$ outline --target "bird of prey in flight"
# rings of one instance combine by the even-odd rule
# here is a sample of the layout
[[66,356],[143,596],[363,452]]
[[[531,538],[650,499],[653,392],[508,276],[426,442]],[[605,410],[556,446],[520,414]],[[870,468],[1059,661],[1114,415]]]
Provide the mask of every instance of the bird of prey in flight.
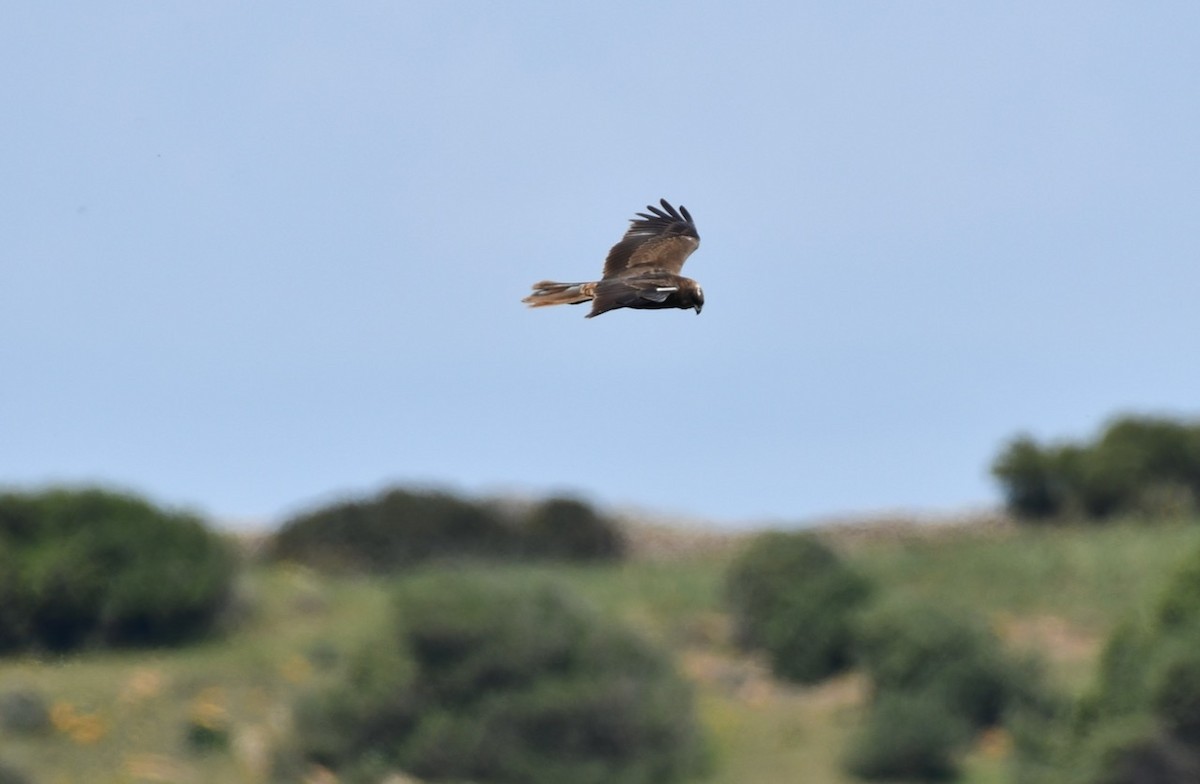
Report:
[[533,292],[522,300],[532,307],[592,302],[592,308],[586,317],[590,318],[618,308],[646,309],[693,308],[699,314],[704,303],[703,291],[697,282],[679,274],[685,261],[699,247],[699,236],[691,215],[682,205],[677,209],[662,198],[660,207],[648,206],[649,213],[637,213],[621,241],[612,247],[606,259],[601,280],[595,282],[565,283],[544,280],[533,285]]

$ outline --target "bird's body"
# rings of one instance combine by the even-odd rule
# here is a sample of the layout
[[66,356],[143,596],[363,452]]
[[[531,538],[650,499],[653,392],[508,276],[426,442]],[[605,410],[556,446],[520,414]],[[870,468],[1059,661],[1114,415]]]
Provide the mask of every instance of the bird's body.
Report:
[[648,309],[679,308],[700,312],[704,303],[703,291],[695,281],[679,274],[684,262],[699,245],[699,236],[690,214],[682,205],[678,211],[664,199],[659,201],[663,208],[647,207],[652,214],[638,213],[622,239],[608,252],[601,281],[578,283],[543,281],[533,285],[534,292],[522,300],[532,307],[593,302],[588,318],[619,308]]

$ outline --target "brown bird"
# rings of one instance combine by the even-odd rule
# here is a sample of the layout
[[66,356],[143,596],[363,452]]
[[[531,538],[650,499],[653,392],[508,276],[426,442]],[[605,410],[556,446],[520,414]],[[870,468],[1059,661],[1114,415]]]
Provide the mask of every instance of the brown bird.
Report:
[[532,307],[592,302],[592,308],[586,317],[590,318],[615,309],[627,307],[636,309],[693,308],[699,315],[704,303],[703,291],[696,281],[679,275],[684,262],[699,247],[699,235],[689,211],[681,205],[678,210],[661,198],[662,209],[652,206],[646,208],[653,214],[637,213],[625,235],[608,253],[600,282],[562,283],[545,280],[533,285],[534,292],[522,300]]

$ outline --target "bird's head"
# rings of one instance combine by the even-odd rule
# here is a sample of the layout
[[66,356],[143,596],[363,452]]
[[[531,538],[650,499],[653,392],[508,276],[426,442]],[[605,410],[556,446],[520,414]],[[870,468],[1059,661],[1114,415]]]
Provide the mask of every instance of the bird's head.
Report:
[[694,310],[698,315],[701,311],[704,304],[704,296],[702,288],[698,285],[696,285],[693,293],[692,300]]

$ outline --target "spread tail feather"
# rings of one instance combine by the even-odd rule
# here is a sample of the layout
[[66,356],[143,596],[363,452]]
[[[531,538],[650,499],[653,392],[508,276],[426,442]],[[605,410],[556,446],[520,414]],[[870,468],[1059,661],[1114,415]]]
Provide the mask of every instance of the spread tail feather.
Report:
[[534,284],[532,293],[522,300],[531,307],[538,307],[562,304],[578,304],[590,301],[594,298],[596,283],[592,282],[584,283],[562,283],[544,280]]

